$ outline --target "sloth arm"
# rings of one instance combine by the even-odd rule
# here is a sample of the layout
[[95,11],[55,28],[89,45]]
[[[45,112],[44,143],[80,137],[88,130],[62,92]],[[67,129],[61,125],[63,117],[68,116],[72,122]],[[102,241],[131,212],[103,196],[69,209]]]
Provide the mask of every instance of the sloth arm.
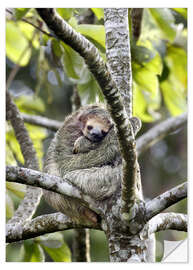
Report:
[[119,187],[121,182],[122,170],[122,165],[120,165],[116,167],[106,166],[100,168],[96,167],[95,167],[88,169],[80,170],[76,170],[65,174],[63,178],[68,180],[70,182],[75,186],[79,188],[83,193],[88,195],[95,199],[100,200],[102,200],[111,196]]
[[88,140],[85,136],[82,136],[80,137],[76,140],[74,144],[73,151],[74,154],[81,153],[85,153],[89,151],[97,148],[99,144],[96,142],[92,142]]
[[101,167],[106,165],[110,165],[114,166],[114,163],[119,156],[120,158],[120,151],[119,153],[118,143],[113,130],[111,130],[103,140],[98,145],[96,148],[84,153],[70,154],[73,152],[66,154],[65,153],[66,149],[66,144],[61,142],[61,143],[57,145],[57,151],[55,151],[54,160],[53,159],[51,160],[57,164],[58,164],[58,168],[60,169],[60,176],[63,177],[63,175],[67,172],[68,172],[80,169],[86,169],[94,167]]

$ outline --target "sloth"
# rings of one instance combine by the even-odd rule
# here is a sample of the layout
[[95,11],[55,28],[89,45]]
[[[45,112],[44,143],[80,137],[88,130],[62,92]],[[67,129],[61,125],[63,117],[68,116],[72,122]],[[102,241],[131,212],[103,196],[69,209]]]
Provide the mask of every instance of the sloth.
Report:
[[[46,156],[44,167],[44,172],[58,176],[66,180],[81,190],[85,194],[89,195],[96,200],[103,200],[110,197],[121,185],[122,161],[118,142],[114,126],[108,111],[101,105],[89,105],[81,108],[66,118],[61,128],[59,129],[51,143]],[[92,211],[76,199],[49,191],[44,191],[44,196],[49,204],[55,209],[65,214],[70,217],[75,221],[84,221],[97,222],[97,214]]]
[[101,116],[96,114],[96,115],[91,112],[92,113],[85,114],[81,114],[78,119],[79,119],[82,133],[82,136],[81,136],[75,141],[73,151],[74,154],[88,152],[89,150],[96,149],[99,144],[104,138],[108,133],[113,126],[114,126],[112,122],[107,118],[101,117]]

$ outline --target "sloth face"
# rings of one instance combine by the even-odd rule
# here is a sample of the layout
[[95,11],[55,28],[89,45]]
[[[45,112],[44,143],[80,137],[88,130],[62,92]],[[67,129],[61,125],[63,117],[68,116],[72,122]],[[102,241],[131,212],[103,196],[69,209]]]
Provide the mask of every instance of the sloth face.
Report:
[[109,131],[112,126],[113,125],[109,123],[111,122],[106,122],[102,119],[98,118],[92,118],[88,119],[83,130],[83,132],[84,136],[88,138],[91,141],[95,142],[99,142],[107,135]]

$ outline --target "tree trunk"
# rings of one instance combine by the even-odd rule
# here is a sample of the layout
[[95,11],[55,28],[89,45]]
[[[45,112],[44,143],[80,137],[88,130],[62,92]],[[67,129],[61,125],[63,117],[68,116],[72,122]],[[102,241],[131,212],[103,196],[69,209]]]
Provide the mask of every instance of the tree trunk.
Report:
[[111,262],[155,262],[155,238],[153,234],[152,234],[148,240],[146,239],[141,239],[140,234],[134,235],[129,235],[129,234],[125,232],[120,232],[115,231],[111,232],[107,232],[106,234],[108,242],[109,250],[109,257]]

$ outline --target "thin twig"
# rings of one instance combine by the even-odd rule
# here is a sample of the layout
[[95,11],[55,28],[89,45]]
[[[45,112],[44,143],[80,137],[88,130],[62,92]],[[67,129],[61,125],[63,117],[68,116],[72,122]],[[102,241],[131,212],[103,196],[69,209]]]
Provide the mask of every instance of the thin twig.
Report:
[[[54,37],[54,35],[52,35],[52,34],[45,31],[41,28],[33,23],[29,21],[24,18],[21,18],[21,22],[22,21],[28,24],[29,24],[44,34],[50,37]],[[8,9],[6,9],[6,12],[11,13],[9,14],[13,15],[13,12]]]

